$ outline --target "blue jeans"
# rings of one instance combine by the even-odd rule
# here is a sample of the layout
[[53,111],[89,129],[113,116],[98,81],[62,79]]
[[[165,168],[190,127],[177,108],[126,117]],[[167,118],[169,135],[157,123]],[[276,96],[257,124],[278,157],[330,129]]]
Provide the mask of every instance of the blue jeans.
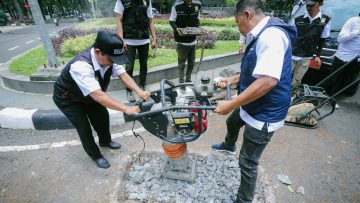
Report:
[[234,146],[238,138],[239,132],[241,127],[245,126],[242,145],[240,151],[239,161],[239,165],[241,170],[241,180],[240,185],[238,191],[236,202],[252,202],[255,194],[256,183],[258,171],[258,166],[259,160],[263,151],[270,140],[274,132],[267,132],[267,125],[265,124],[262,130],[258,130],[247,124],[242,120],[239,114],[240,109],[238,108],[231,113],[226,122],[227,126],[227,134],[225,140],[225,146]]

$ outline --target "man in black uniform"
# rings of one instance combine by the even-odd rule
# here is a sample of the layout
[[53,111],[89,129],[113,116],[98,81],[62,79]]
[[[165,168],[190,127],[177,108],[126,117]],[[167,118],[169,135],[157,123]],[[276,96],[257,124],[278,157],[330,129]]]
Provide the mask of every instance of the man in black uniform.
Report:
[[[178,28],[193,27],[198,27],[200,23],[199,20],[199,14],[201,7],[200,1],[184,0],[182,1],[176,1],[172,8],[171,13],[170,20],[170,24],[174,31],[174,35],[176,44],[176,49],[178,56],[179,83],[187,82],[191,82],[191,76],[193,68],[195,62],[196,44],[196,36],[184,36]],[[187,64],[186,79],[184,74],[185,64],[186,60]]]
[[123,40],[116,34],[104,31],[100,31],[97,35],[94,46],[83,51],[68,63],[55,83],[54,88],[53,100],[58,107],[65,115],[75,127],[78,133],[84,149],[89,156],[94,160],[98,167],[102,168],[106,168],[110,167],[109,162],[104,158],[95,142],[92,132],[91,125],[94,129],[99,137],[99,142],[100,146],[118,150],[122,145],[111,140],[109,117],[109,113],[107,108],[123,112],[129,115],[137,114],[140,110],[137,106],[128,106],[113,99],[106,93],[111,77],[118,77],[125,85],[138,93],[139,98],[147,99],[151,93],[144,91],[138,87],[131,77],[127,74],[124,68],[119,64],[125,64],[128,60],[123,51]]
[[[150,41],[149,37],[150,33],[152,38],[151,42],[151,46],[154,50],[157,47],[156,42],[156,36],[155,29],[153,21],[154,15],[153,17],[152,6],[151,1],[147,0],[117,0],[114,10],[116,14],[117,18],[117,32],[120,37],[124,39],[124,47],[127,52],[127,57],[129,58],[129,62],[126,67],[127,72],[132,78],[133,76],[134,64],[136,55],[136,51],[138,56],[140,65],[139,86],[143,89],[145,89],[147,72],[148,70],[147,63],[148,59],[149,45]],[[129,101],[135,101],[135,97],[131,89],[127,88],[127,96]]]
[[307,0],[306,3],[306,11],[305,15],[298,16],[294,21],[298,32],[298,37],[295,42],[293,46],[292,57],[292,65],[293,73],[292,86],[296,86],[300,84],[302,79],[306,72],[310,61],[316,53],[315,62],[319,67],[321,65],[320,54],[322,50],[323,44],[326,38],[330,36],[331,21],[331,17],[326,15],[321,12],[320,7],[324,4],[323,0]]

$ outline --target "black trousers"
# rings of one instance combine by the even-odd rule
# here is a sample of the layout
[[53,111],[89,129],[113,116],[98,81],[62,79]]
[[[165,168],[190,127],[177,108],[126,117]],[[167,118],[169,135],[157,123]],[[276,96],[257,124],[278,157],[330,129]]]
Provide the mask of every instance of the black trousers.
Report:
[[[360,72],[360,62],[355,62],[350,64],[349,65],[349,66],[344,69],[340,71],[332,78],[331,79],[330,84],[325,85],[325,88],[330,96],[335,94],[343,88],[352,83],[358,76]],[[333,61],[332,66],[331,73],[335,72],[337,70],[345,64],[348,63],[339,59],[339,58],[335,57]],[[359,82],[357,82],[346,90],[343,92],[349,95],[354,95],[356,92],[358,88]]]
[[[127,49],[128,49],[126,54],[129,60],[129,64],[126,65],[126,70],[128,74],[132,77],[133,77],[134,65],[136,56],[136,52],[138,55],[140,67],[139,80],[139,85],[141,86],[145,86],[146,84],[146,80],[148,68],[147,66],[149,47],[149,43],[146,44],[137,46],[129,45],[127,45]],[[127,91],[130,91],[130,88],[126,88]]]
[[76,129],[80,138],[83,147],[87,154],[93,159],[98,159],[102,157],[101,153],[98,146],[95,142],[92,132],[91,125],[98,135],[100,144],[108,144],[111,140],[109,114],[108,110],[106,108],[95,102],[87,103],[88,104],[74,102],[70,100],[60,98],[59,94],[57,94],[55,89],[53,99],[58,108],[59,108],[70,121]]
[[256,184],[258,172],[258,168],[259,160],[264,150],[271,138],[274,132],[267,132],[267,128],[265,124],[262,130],[256,129],[249,125],[244,122],[239,115],[240,109],[238,108],[231,113],[226,122],[227,126],[227,134],[225,140],[225,145],[231,147],[229,146],[234,146],[238,138],[239,132],[241,127],[245,126],[242,145],[240,151],[239,162],[239,166],[241,170],[241,181],[238,190],[237,198],[235,202],[240,203],[251,203],[253,199],[255,194]]

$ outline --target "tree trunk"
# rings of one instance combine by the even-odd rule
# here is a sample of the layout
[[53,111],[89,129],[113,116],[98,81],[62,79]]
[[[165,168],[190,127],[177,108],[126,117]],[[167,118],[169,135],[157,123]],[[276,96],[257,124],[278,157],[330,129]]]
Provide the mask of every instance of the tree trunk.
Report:
[[19,4],[17,0],[13,0],[13,3],[17,11],[19,16],[18,17],[18,18],[23,19],[24,17],[24,15],[22,9]]

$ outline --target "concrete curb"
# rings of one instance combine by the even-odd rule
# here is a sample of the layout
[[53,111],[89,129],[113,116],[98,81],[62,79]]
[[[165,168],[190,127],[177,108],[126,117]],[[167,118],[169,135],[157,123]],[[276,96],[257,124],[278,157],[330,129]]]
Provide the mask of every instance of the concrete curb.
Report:
[[[21,129],[47,130],[64,129],[69,129],[74,128],[70,122],[60,110],[52,110],[30,109],[12,108],[0,107],[0,128]],[[120,125],[125,123],[123,113],[109,109],[108,109],[110,116],[110,125]]]
[[[16,59],[18,57],[14,57],[13,59],[3,64],[3,68],[0,69],[0,76],[3,82],[4,87],[14,90],[22,92],[38,94],[53,94],[53,89],[54,81],[30,81],[30,77],[15,74],[8,71],[8,67],[12,60]],[[229,53],[221,54],[218,55],[206,57],[202,61],[200,69],[198,69],[202,71],[233,64],[240,62],[243,57],[236,52]],[[169,79],[173,79],[178,77],[178,68],[176,63],[150,68],[148,71],[147,79],[147,83],[150,84],[155,83],[160,81],[164,78]],[[114,91],[123,90],[125,87],[120,83],[110,82],[108,91]],[[138,80],[139,71],[134,71],[134,76],[135,80]],[[194,68],[194,73],[199,65],[199,61],[196,61]]]

